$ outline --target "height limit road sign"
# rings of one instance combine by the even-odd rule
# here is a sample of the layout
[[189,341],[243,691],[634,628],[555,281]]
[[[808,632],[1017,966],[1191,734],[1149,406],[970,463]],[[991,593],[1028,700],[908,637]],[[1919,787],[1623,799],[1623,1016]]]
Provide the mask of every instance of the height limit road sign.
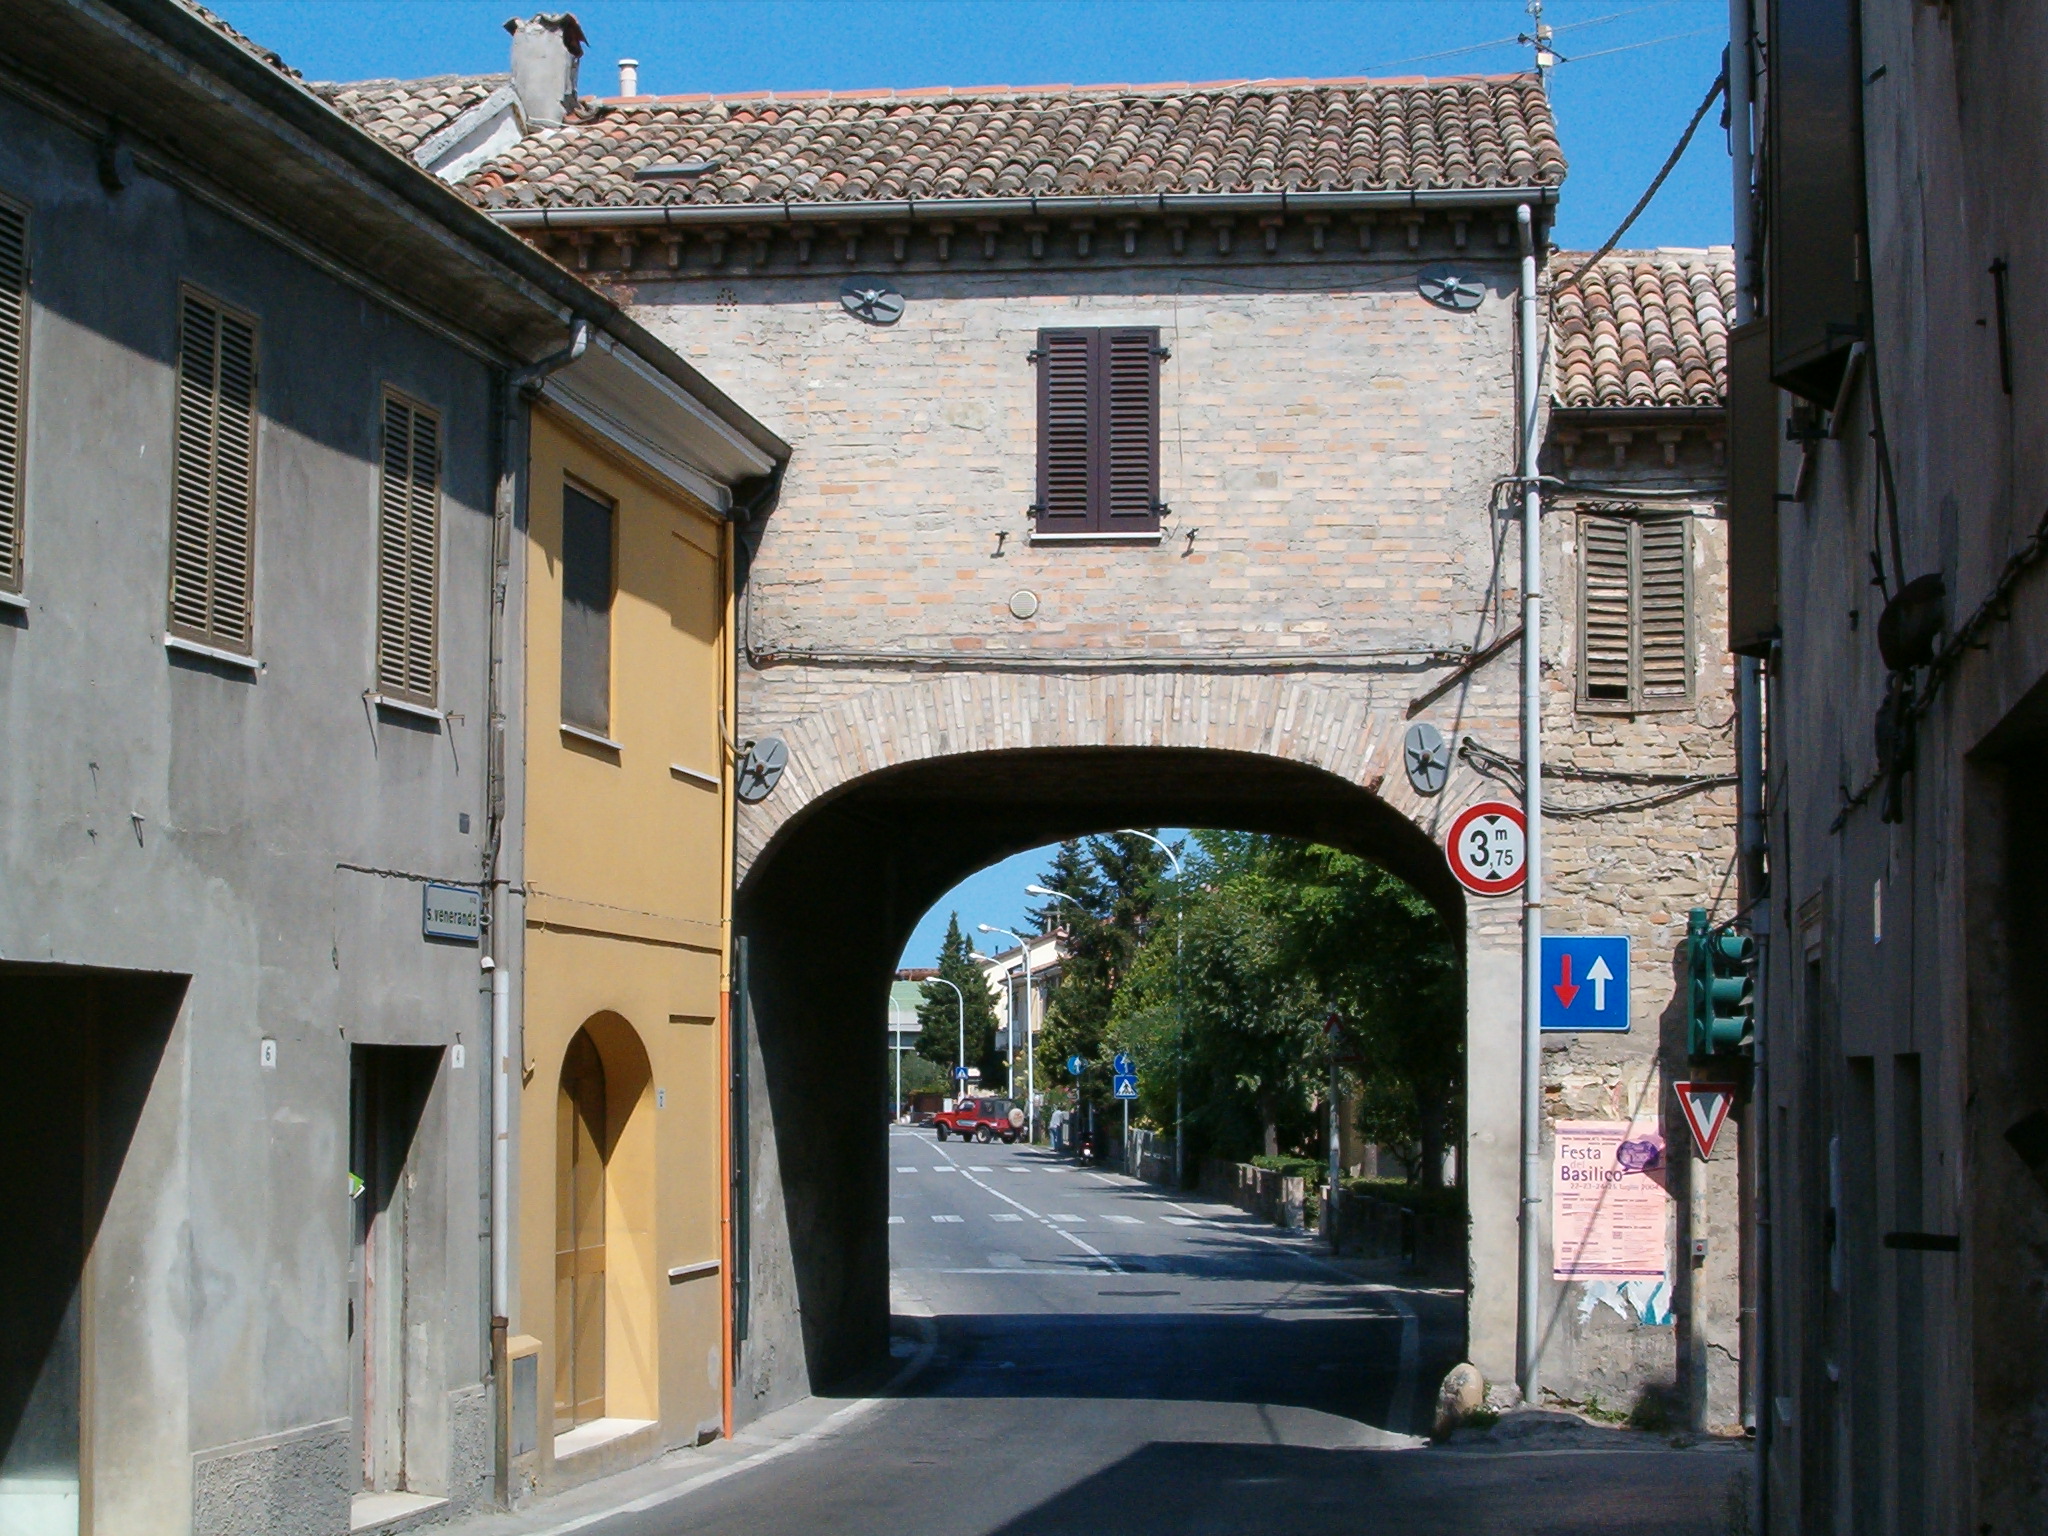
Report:
[[1542,979],[1541,1028],[1546,1031],[1589,1031],[1626,1032],[1629,1028],[1629,940],[1626,936],[1544,935],[1542,939]]
[[1504,801],[1484,801],[1467,808],[1454,819],[1445,843],[1446,857],[1455,876],[1468,890],[1484,896],[1503,895],[1521,886],[1524,877],[1526,849],[1525,822],[1520,810]]

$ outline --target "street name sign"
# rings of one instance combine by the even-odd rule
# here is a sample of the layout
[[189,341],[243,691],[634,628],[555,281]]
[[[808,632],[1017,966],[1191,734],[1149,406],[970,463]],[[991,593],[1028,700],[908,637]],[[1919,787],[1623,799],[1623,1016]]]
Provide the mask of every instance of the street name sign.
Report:
[[1113,1078],[1113,1096],[1121,1100],[1132,1100],[1138,1098],[1137,1076],[1133,1073],[1116,1073]]
[[1464,809],[1453,821],[1445,841],[1446,856],[1455,877],[1472,893],[1486,896],[1503,895],[1521,886],[1525,874],[1526,838],[1524,817],[1519,809],[1503,801],[1484,801]]
[[1630,942],[1627,936],[1571,935],[1545,935],[1541,942],[1541,1028],[1546,1031],[1625,1032],[1630,1028],[1629,1006]]
[[1701,1160],[1708,1159],[1734,1100],[1734,1085],[1727,1082],[1676,1082],[1673,1086]]
[[473,943],[480,942],[481,894],[476,888],[429,882],[423,887],[422,937]]

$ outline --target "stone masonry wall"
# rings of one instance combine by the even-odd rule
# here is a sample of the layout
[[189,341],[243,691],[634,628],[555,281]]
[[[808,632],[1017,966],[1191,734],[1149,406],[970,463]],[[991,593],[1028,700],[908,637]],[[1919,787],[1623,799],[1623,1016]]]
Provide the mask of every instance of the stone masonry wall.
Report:
[[[894,327],[868,327],[838,304],[841,276],[667,280],[620,290],[641,320],[792,443],[795,457],[760,540],[745,600],[738,735],[783,734],[793,749],[784,787],[740,817],[740,875],[803,806],[878,767],[952,752],[1099,740],[1253,749],[1313,761],[1373,789],[1438,840],[1451,815],[1477,798],[1517,796],[1461,761],[1441,797],[1413,794],[1397,751],[1410,703],[1448,675],[1448,660],[1371,654],[1480,645],[1519,619],[1513,499],[1495,488],[1514,468],[1514,267],[1497,259],[1459,263],[1487,284],[1478,310],[1455,315],[1420,298],[1413,279],[1426,254],[1278,273],[1150,270],[902,274],[905,314]],[[1675,1155],[1685,1147],[1663,1082],[1684,1064],[1669,1048],[1686,909],[1713,904],[1732,851],[1732,788],[1551,825],[1551,930],[1631,933],[1638,1022],[1632,1035],[1565,1038],[1546,1057],[1552,1117],[1660,1114]],[[1157,545],[1032,545],[1028,511],[1036,493],[1035,369],[1027,359],[1041,325],[1156,324],[1173,357],[1162,366],[1161,496],[1173,508]],[[1721,653],[1719,528],[1703,518],[1695,548],[1697,708],[1682,715],[1578,715],[1571,518],[1552,509],[1547,536],[1546,714],[1554,763],[1606,771],[1713,772],[1732,763],[1727,672]],[[1565,1399],[1630,1406],[1643,1392],[1676,1393],[1689,1360],[1713,1350],[1709,1418],[1733,1418],[1735,1192],[1725,1139],[1709,1174],[1700,1226],[1710,1238],[1698,1329],[1647,1324],[1575,1286],[1546,1285],[1546,1386]],[[1512,1367],[1513,1113],[1515,900],[1470,903],[1474,1024],[1489,1042],[1474,1060],[1465,1168],[1473,1184],[1473,1354],[1497,1381]],[[1419,714],[1510,756],[1519,752],[1517,656],[1511,648]],[[1637,798],[1637,787],[1573,782],[1550,789],[1559,804]],[[1719,468],[1704,439],[1685,441],[1678,473],[1718,484]],[[1693,1304],[1681,1252],[1696,1223],[1673,1219],[1674,1294]],[[1013,616],[1016,593],[1035,595],[1035,616]]]

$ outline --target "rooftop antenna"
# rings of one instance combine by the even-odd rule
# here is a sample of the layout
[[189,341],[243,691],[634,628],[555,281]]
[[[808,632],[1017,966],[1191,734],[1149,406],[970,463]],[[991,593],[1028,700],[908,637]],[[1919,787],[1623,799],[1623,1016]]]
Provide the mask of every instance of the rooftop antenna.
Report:
[[1543,19],[1543,0],[1527,0],[1526,9],[1532,20],[1531,32],[1518,37],[1517,42],[1533,46],[1536,70],[1540,80],[1547,82],[1548,73],[1559,61],[1552,44],[1553,30]]

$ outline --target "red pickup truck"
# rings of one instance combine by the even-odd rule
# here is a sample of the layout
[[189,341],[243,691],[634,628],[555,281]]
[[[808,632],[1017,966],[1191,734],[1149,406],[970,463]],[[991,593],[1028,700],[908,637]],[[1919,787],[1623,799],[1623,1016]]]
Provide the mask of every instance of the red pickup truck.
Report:
[[949,1134],[986,1143],[999,1138],[1006,1143],[1013,1143],[1020,1137],[1025,1119],[1024,1111],[1005,1098],[981,1097],[960,1099],[952,1110],[939,1112],[931,1118],[939,1141],[947,1141]]

